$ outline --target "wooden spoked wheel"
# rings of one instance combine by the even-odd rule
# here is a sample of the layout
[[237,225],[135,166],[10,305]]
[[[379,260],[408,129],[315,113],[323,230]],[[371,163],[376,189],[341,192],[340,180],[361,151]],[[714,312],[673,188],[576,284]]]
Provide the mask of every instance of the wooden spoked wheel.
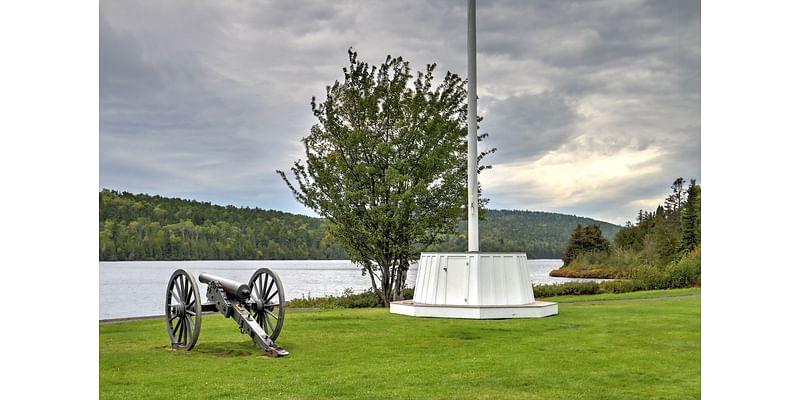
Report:
[[285,312],[285,300],[283,287],[280,278],[268,268],[261,268],[254,273],[250,280],[249,285],[251,289],[251,296],[254,298],[255,302],[252,312],[258,323],[274,342],[280,333],[283,324]]
[[165,312],[168,333],[174,349],[191,350],[197,342],[201,325],[201,301],[198,283],[190,273],[182,269],[178,269],[172,275],[169,281],[166,293]]

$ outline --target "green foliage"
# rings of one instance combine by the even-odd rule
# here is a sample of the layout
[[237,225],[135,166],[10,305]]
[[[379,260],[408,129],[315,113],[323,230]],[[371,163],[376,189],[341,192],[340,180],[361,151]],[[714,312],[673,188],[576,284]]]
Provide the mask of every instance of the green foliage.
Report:
[[701,205],[700,202],[701,192],[700,187],[692,178],[687,194],[686,204],[681,214],[681,221],[682,237],[681,242],[682,250],[686,251],[690,251],[700,245],[700,209]]
[[[528,259],[554,259],[561,258],[564,253],[565,246],[574,227],[578,224],[588,225],[593,224],[600,226],[604,237],[611,239],[620,230],[620,226],[588,218],[547,212],[516,210],[490,210],[485,211],[484,219],[480,223],[480,247],[482,251],[493,252],[526,252]],[[467,247],[467,229],[466,222],[462,221],[459,225],[457,233],[445,236],[443,242],[430,247],[429,251],[448,252],[456,252],[465,251]]]
[[99,194],[99,256],[101,261],[149,260],[252,259],[345,259],[346,255],[342,247],[325,241],[326,222],[320,219],[270,210],[216,206],[209,203],[114,191],[104,189]]
[[[627,291],[642,290],[669,289],[699,286],[701,273],[700,250],[699,247],[691,252],[683,254],[680,259],[672,262],[665,266],[647,265],[642,265],[632,269],[628,273],[628,281],[627,285],[633,285],[634,289]],[[602,282],[605,284],[611,282]]]
[[[348,259],[344,249],[326,235],[326,220],[271,210],[267,211],[254,208],[223,207],[195,201],[105,190],[100,192],[99,253],[101,261],[218,259]],[[518,210],[485,210],[484,219],[481,223],[481,248],[485,251],[525,251],[529,258],[560,258],[573,226],[577,224],[599,224],[605,237],[613,237],[619,226],[582,217],[553,213]],[[442,242],[430,247],[430,251],[464,251],[466,247],[466,222],[459,222],[457,233],[442,236]]]
[[428,65],[425,71],[412,75],[407,61],[389,56],[379,68],[358,60],[355,52],[349,50],[350,66],[344,69],[344,80],[326,88],[326,99],[321,104],[312,98],[311,108],[318,121],[303,140],[306,159],[295,162],[291,169],[294,184],[283,171],[278,171],[298,201],[327,219],[331,236],[343,246],[352,261],[362,267],[386,306],[400,297],[410,263],[418,258],[420,251],[441,239],[440,234],[454,232],[458,221],[465,214],[467,153],[467,111],[465,81],[450,72],[445,74],[443,82],[434,88],[433,81],[434,64]]
[[294,299],[287,302],[287,307],[294,308],[360,308],[383,307],[383,303],[379,295],[371,290],[365,291],[361,293],[354,293],[349,287],[342,296],[304,297],[298,299]]
[[[292,308],[321,308],[325,309],[334,308],[360,308],[383,307],[383,303],[380,296],[372,290],[367,290],[360,293],[354,293],[353,289],[348,287],[343,295],[339,296],[309,297],[304,297],[297,299],[293,299],[287,302],[287,307]],[[402,291],[402,298],[407,299],[413,298],[414,288],[404,288]]]
[[684,255],[679,261],[670,264],[667,268],[667,275],[669,276],[671,288],[686,287],[690,286],[695,287],[699,287],[701,283],[701,247],[697,246],[694,250]]
[[639,225],[634,226],[628,221],[623,228],[619,230],[614,238],[614,247],[623,250],[641,250],[644,246],[643,240],[645,236],[640,233]]
[[621,278],[598,283],[590,282],[570,282],[562,284],[538,285],[533,286],[535,296],[540,297],[605,293],[624,293],[638,291],[683,288],[700,286],[701,268],[701,251],[699,246],[692,251],[684,254],[679,260],[671,262],[667,266],[642,265],[616,270],[617,276]]
[[583,295],[566,295],[551,297],[540,297],[537,292],[537,300],[548,301],[554,301],[560,304],[583,302],[592,302],[612,300],[635,300],[651,298],[659,298],[674,297],[678,298],[685,297],[699,297],[701,293],[700,287],[692,287],[690,288],[681,288],[665,290],[642,290],[619,292],[620,293],[605,292],[598,294],[589,296]]
[[[674,287],[674,283],[657,281],[661,279],[672,279],[664,277],[665,268],[683,259],[685,255],[700,246],[700,186],[692,179],[688,188],[684,188],[684,178],[677,178],[672,185],[672,192],[665,200],[664,205],[659,205],[654,212],[640,211],[635,225],[629,222],[617,234],[609,251],[586,255],[579,254],[574,257],[559,270],[550,274],[554,276],[589,277],[610,277],[627,278],[637,274],[646,281],[645,286],[654,288]],[[685,276],[690,280],[695,279],[690,276]]]
[[594,224],[584,227],[578,224],[569,239],[566,249],[562,258],[566,267],[580,254],[591,253],[607,254],[609,249],[609,241],[602,236],[602,232],[599,226]]
[[600,293],[600,284],[596,282],[567,282],[560,284],[554,284],[534,285],[533,288],[535,297],[550,297],[568,295],[587,295]]
[[642,264],[641,259],[633,252],[623,250],[616,246],[610,246],[609,252],[592,252],[579,254],[570,264],[570,268],[577,270],[582,270],[596,268],[601,265],[606,269],[612,269],[618,272],[622,272],[638,266]]
[[621,279],[619,280],[614,280],[602,282],[601,287],[601,293],[624,293],[648,290],[644,282],[640,280],[630,279]]

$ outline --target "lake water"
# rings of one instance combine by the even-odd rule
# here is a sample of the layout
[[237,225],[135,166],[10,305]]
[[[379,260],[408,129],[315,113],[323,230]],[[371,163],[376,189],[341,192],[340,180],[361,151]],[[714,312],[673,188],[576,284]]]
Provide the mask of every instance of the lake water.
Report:
[[[360,275],[362,270],[347,260],[321,261],[316,260],[282,261],[243,260],[239,261],[165,261],[99,262],[99,319],[125,318],[143,316],[163,315],[166,287],[169,279],[175,269],[182,268],[192,273],[196,280],[201,271],[247,283],[257,268],[266,267],[274,271],[282,281],[287,301],[295,298],[340,295],[348,288],[361,292],[371,287],[369,277]],[[528,266],[531,282],[535,284],[555,283],[582,279],[549,277],[549,272],[561,266],[562,260],[528,260]],[[408,273],[408,285],[413,287],[416,278],[417,266],[413,264]],[[201,295],[205,299],[205,284],[200,284]]]

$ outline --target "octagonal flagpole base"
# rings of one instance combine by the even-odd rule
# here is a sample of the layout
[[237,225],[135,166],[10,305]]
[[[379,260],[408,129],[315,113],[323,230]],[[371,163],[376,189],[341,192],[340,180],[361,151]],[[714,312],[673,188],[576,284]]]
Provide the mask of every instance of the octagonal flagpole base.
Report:
[[463,318],[472,319],[538,318],[558,314],[558,303],[535,301],[527,267],[527,259],[525,253],[502,253],[469,252],[465,253],[421,253],[413,300],[390,303],[390,313],[421,317]]
[[390,303],[390,313],[420,317],[475,319],[499,319],[522,318],[540,318],[558,314],[558,303],[538,301],[529,304],[514,306],[473,306],[439,305],[416,303],[411,300]]

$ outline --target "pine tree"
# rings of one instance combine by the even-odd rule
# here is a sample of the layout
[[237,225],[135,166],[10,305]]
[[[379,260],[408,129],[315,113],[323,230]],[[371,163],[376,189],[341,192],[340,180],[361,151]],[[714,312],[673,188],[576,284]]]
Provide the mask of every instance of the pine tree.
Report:
[[685,181],[681,176],[673,182],[671,188],[674,192],[666,198],[665,203],[666,219],[673,223],[679,223],[680,220],[681,210],[685,201],[684,197],[686,193],[683,188]]
[[681,251],[690,251],[700,245],[700,187],[693,178],[687,191],[687,200],[681,215],[681,228],[682,232]]
[[602,232],[599,226],[595,224],[584,227],[577,225],[570,238],[562,260],[565,266],[574,260],[580,253],[601,252],[608,252],[610,246],[609,241],[602,236]]

